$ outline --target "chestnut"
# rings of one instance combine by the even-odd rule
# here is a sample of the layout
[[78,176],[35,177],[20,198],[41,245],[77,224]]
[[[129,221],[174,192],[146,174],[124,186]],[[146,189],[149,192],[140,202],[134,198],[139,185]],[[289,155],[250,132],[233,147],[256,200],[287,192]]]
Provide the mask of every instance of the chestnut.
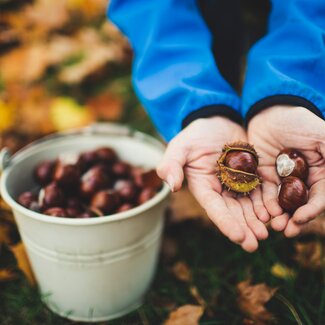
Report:
[[129,210],[133,208],[135,206],[129,203],[125,203],[123,204],[118,208],[116,212],[118,213],[120,212],[124,212]]
[[277,172],[280,177],[294,176],[299,178],[304,181],[306,181],[308,177],[309,168],[305,156],[299,151],[295,149],[291,148],[286,148],[281,150],[276,160],[276,166]]
[[225,157],[224,165],[232,169],[241,171],[253,174],[256,174],[257,170],[258,162],[254,155],[252,153],[243,151],[230,151]]
[[82,213],[77,216],[77,218],[82,218],[84,219],[93,218],[97,216],[96,214],[90,211],[86,211]]
[[94,151],[87,151],[89,152],[84,152],[80,154],[78,162],[78,164],[83,172],[87,171],[90,168],[99,162],[99,158],[96,152]]
[[79,217],[77,216],[83,213],[83,211],[81,210],[76,208],[68,207],[66,209],[65,207],[66,214],[67,212],[68,217],[74,218]]
[[152,169],[148,170],[144,170],[139,168],[135,168],[133,171],[133,175],[134,181],[137,186],[141,188],[151,188],[156,191],[157,190],[162,186],[162,181],[158,176],[155,170]]
[[44,186],[48,184],[52,181],[53,173],[55,165],[55,162],[53,161],[43,161],[36,166],[34,170],[34,175],[36,180],[40,185]]
[[69,196],[66,200],[66,206],[67,208],[71,208],[81,210],[83,210],[83,205],[79,198],[74,196],[70,197]]
[[55,168],[54,175],[53,179],[64,189],[68,189],[75,188],[79,185],[80,179],[80,175],[78,167],[76,165],[66,164],[66,165],[58,161]]
[[58,207],[52,207],[42,212],[46,215],[59,217],[63,217],[65,218],[69,217],[67,213],[64,208]]
[[118,192],[120,196],[123,201],[127,201],[129,202],[135,200],[136,197],[138,193],[138,189],[132,181],[128,180],[118,180],[114,185],[114,189]]
[[306,186],[300,178],[292,176],[288,176],[282,180],[280,187],[278,196],[279,204],[286,212],[293,213],[297,209],[303,205],[307,203],[308,197],[308,191]]
[[128,178],[130,175],[131,171],[131,167],[128,163],[120,161],[116,161],[112,166],[112,171],[115,177],[118,178]]
[[32,204],[37,203],[38,200],[37,195],[29,191],[26,191],[19,195],[18,199],[17,200],[18,203],[27,208],[30,208]]
[[106,147],[101,147],[103,148],[98,148],[95,152],[97,156],[99,161],[104,163],[108,163],[110,164],[114,162],[118,159],[118,157],[116,153],[112,148]]
[[139,205],[144,203],[153,197],[156,193],[153,189],[149,187],[150,188],[144,188],[140,193],[138,197],[138,203]]
[[119,206],[120,202],[120,198],[117,192],[113,190],[103,190],[96,193],[91,200],[91,204],[90,204],[92,208],[98,209],[104,213],[105,214],[109,214],[113,212]]
[[101,167],[97,166],[95,166],[88,170],[81,178],[80,191],[81,196],[85,198],[89,198],[96,192],[108,186],[109,184],[109,179],[107,175]]
[[64,204],[64,194],[61,188],[54,182],[52,182],[44,188],[39,192],[39,204],[41,208],[46,209],[52,207],[62,207]]

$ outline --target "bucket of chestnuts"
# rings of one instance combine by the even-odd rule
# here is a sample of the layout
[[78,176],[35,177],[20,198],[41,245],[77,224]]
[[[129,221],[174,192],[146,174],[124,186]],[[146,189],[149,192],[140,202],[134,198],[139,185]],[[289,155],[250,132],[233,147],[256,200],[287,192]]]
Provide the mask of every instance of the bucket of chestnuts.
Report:
[[5,149],[0,153],[1,181],[1,195],[12,209],[24,244],[37,280],[42,299],[52,311],[70,319],[80,321],[102,321],[119,317],[138,307],[150,285],[156,268],[164,220],[164,212],[168,203],[169,188],[161,182],[154,170],[164,152],[163,144],[151,137],[121,125],[106,123],[99,123],[81,129],[60,133],[46,137],[27,146],[12,156]]

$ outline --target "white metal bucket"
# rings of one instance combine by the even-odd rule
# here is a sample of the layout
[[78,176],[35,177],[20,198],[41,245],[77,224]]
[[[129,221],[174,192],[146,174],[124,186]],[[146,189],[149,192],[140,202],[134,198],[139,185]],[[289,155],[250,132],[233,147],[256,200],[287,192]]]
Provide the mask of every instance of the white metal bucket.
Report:
[[106,217],[87,219],[72,219],[51,217],[27,209],[19,205],[14,199],[22,192],[30,189],[35,185],[32,174],[33,167],[41,160],[52,159],[65,152],[79,152],[105,145],[114,148],[122,159],[134,164],[154,168],[164,153],[164,146],[158,141],[140,132],[133,132],[129,128],[113,124],[95,124],[95,125],[71,132],[67,132],[45,138],[26,147],[10,158],[4,149],[0,161],[3,170],[0,187],[3,199],[11,206],[40,288],[42,298],[49,308],[62,316],[79,321],[99,321],[112,319],[124,315],[139,306],[153,278],[157,262],[163,225],[163,214],[168,202],[168,188],[165,184],[161,191],[147,202],[131,210]]

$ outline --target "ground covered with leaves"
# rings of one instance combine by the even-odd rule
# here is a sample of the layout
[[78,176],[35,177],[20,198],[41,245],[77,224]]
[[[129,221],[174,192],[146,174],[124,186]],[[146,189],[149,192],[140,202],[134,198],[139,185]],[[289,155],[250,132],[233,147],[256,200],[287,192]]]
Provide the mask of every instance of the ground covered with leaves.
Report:
[[[31,141],[49,133],[83,126],[96,121],[114,121],[124,123],[156,136],[153,126],[133,93],[130,80],[132,52],[125,38],[104,18],[108,0],[9,0],[0,0],[0,148],[7,147],[14,152]],[[172,205],[166,216],[166,225],[159,263],[154,281],[141,308],[108,324],[158,324],[165,323],[169,325],[214,324],[325,324],[325,288],[324,247],[325,220],[321,217],[309,226],[309,233],[297,239],[285,239],[281,234],[271,233],[270,238],[260,244],[260,248],[256,253],[248,254],[222,236],[209,222],[188,192],[184,190],[172,196]],[[42,304],[26,254],[9,208],[0,198],[0,325],[77,324],[55,315]]]

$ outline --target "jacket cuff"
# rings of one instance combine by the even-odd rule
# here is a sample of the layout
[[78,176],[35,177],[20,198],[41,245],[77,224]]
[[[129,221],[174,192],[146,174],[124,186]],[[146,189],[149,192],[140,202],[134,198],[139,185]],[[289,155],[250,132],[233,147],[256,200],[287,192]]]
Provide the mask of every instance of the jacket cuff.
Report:
[[250,107],[246,115],[245,125],[249,124],[248,123],[256,114],[265,109],[275,105],[283,105],[300,106],[305,108],[309,110],[322,119],[324,119],[324,117],[320,110],[311,102],[303,97],[292,95],[273,95],[262,99],[257,102]]
[[210,106],[205,106],[199,109],[192,112],[188,115],[186,116],[182,122],[182,129],[183,129],[196,119],[203,118],[207,118],[215,116],[220,116],[227,117],[233,121],[237,123],[242,125],[243,121],[241,115],[233,108],[229,106],[225,105],[208,105]]

